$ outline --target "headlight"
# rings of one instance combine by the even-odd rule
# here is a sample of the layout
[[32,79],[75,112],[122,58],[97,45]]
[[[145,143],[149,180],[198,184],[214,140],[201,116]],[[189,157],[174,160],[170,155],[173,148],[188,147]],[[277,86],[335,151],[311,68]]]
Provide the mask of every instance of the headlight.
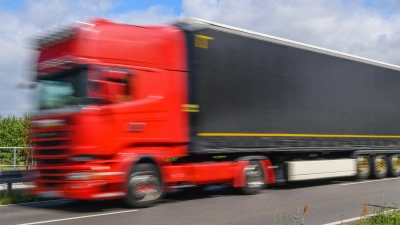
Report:
[[91,173],[85,172],[81,172],[79,173],[71,173],[66,175],[66,178],[69,180],[86,180],[91,178]]
[[92,180],[107,179],[110,177],[116,176],[120,176],[125,174],[125,172],[79,172],[75,173],[71,173],[66,175],[66,179],[69,180]]
[[78,155],[76,156],[75,156],[71,158],[69,158],[73,161],[81,162],[85,162],[94,160],[96,159],[92,156],[88,155]]

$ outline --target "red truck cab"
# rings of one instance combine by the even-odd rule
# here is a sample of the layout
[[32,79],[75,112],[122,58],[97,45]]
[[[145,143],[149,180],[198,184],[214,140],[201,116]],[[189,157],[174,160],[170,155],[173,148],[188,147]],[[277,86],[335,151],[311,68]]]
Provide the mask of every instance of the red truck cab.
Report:
[[[245,178],[242,172],[246,166],[257,172],[266,173],[269,161],[249,166],[248,161],[240,162],[201,163],[196,165],[189,163],[173,164],[176,158],[188,155],[190,138],[189,131],[189,114],[196,111],[196,106],[190,105],[188,99],[188,57],[184,31],[174,26],[138,26],[114,23],[101,19],[95,19],[88,22],[80,23],[39,39],[39,52],[37,67],[37,81],[39,92],[39,109],[33,121],[33,139],[37,164],[37,172],[33,180],[36,185],[32,192],[36,195],[59,198],[82,199],[100,199],[123,198],[128,205],[138,207],[150,205],[160,198],[166,189],[185,184],[230,183],[236,186],[244,186]],[[252,181],[256,190],[265,183],[264,179]],[[247,186],[247,193],[253,192]]]

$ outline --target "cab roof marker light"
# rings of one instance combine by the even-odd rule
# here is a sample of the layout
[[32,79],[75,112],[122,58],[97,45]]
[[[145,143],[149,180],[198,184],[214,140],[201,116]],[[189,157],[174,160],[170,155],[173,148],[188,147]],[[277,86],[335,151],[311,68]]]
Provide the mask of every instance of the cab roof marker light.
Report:
[[47,61],[40,62],[38,65],[38,70],[40,70],[48,68],[52,68],[57,66],[61,66],[67,64],[73,63],[75,58],[75,57],[68,55],[67,56],[63,56],[59,58],[52,59]]
[[74,21],[77,23],[91,26],[95,26],[97,24],[87,23],[89,22],[78,21]]

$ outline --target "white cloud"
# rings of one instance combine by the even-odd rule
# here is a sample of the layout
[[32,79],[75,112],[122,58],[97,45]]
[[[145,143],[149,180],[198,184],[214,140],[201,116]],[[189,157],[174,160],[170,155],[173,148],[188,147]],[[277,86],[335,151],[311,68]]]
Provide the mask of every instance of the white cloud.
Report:
[[284,38],[344,52],[395,64],[400,65],[400,26],[400,16],[392,12],[400,11],[400,4],[396,1],[372,1],[372,5],[366,8],[365,1],[336,1],[314,0],[284,0],[278,1],[250,0],[183,0],[184,15],[202,18]]
[[113,14],[109,16],[109,18],[116,22],[128,23],[133,24],[150,24],[165,23],[169,23],[177,18],[177,15],[174,14],[174,9],[175,8],[166,6],[160,5],[155,5],[150,7],[145,11],[133,11],[128,13],[122,14]]

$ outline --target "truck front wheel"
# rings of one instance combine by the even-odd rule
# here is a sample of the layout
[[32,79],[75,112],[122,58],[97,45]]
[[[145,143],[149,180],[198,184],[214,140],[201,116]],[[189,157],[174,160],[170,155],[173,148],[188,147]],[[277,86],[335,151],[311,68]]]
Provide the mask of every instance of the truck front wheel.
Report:
[[128,179],[128,185],[127,192],[126,196],[124,200],[126,204],[130,207],[138,208],[147,207],[152,205],[158,200],[162,198],[163,192],[163,185],[160,172],[155,164],[138,164],[134,166]]
[[241,193],[248,195],[250,195],[257,194],[265,185],[265,179],[262,166],[258,161],[250,161],[248,165],[244,168],[245,182],[245,186],[241,187],[240,188]]

